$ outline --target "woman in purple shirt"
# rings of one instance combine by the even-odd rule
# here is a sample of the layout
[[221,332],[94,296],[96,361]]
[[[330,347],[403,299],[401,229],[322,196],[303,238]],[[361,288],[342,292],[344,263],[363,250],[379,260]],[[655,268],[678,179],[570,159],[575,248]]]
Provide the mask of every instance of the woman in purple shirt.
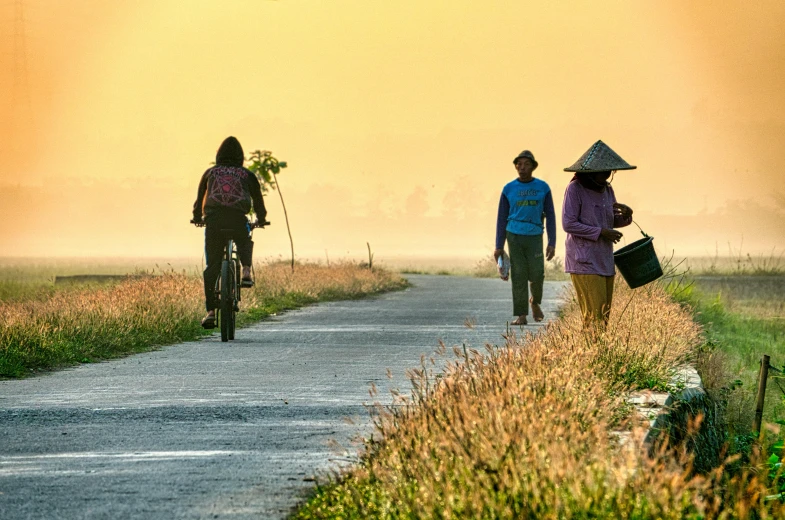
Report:
[[567,234],[565,256],[565,272],[570,273],[585,324],[599,323],[602,327],[608,321],[612,299],[615,271],[612,245],[621,239],[622,233],[614,229],[626,226],[632,222],[633,209],[623,204],[617,203],[613,189],[608,181],[612,171],[635,169],[600,140],[595,143],[576,163],[563,170],[576,173],[566,189],[563,206],[562,225]]

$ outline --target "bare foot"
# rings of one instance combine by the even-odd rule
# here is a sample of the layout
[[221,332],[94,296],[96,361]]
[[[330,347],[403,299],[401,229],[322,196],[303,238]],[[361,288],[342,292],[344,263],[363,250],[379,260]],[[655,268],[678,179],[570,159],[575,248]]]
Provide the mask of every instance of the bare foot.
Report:
[[206,329],[211,329],[216,327],[215,315],[215,311],[211,309],[201,322],[201,326]]
[[254,282],[251,276],[251,272],[250,267],[243,266],[241,282],[241,286],[245,288],[249,288],[254,286]]
[[530,298],[530,302],[532,310],[533,317],[536,322],[541,322],[544,318],[544,314],[539,304],[534,303]]
[[527,325],[527,319],[525,315],[521,315],[514,320],[509,324],[513,325],[517,325],[520,326]]

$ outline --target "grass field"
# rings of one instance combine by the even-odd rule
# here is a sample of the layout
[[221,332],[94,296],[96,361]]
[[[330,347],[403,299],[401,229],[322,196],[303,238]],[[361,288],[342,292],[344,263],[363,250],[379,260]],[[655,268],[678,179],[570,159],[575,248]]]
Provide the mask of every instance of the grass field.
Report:
[[[4,302],[37,299],[45,299],[55,293],[55,281],[58,276],[89,275],[101,276],[109,275],[157,274],[170,273],[197,275],[203,269],[199,259],[138,259],[116,258],[95,259],[85,258],[0,258],[0,301]],[[96,285],[105,285],[103,282]]]
[[[706,356],[713,358],[702,370],[704,382],[707,387],[725,391],[729,399],[731,426],[734,431],[743,433],[751,430],[760,361],[764,354],[771,356],[772,365],[785,371],[785,275],[723,275],[719,276],[699,275],[691,277],[693,285],[681,298],[694,306],[696,320],[703,325],[709,348]],[[772,373],[768,384],[764,419],[772,422],[785,418],[785,402],[783,398],[785,380],[774,378],[783,374]],[[737,379],[742,384],[728,391],[728,384]]]
[[[51,272],[74,274],[89,271],[116,274],[123,266],[114,265],[98,269],[76,263],[66,265],[37,267],[28,264],[24,266],[2,265],[0,284],[0,377],[21,377],[34,372],[77,363],[90,362],[147,350],[160,345],[194,339],[209,333],[201,328],[199,322],[205,311],[202,279],[195,271],[146,271],[144,276],[103,283],[55,286]],[[293,274],[287,262],[255,266],[257,286],[243,292],[242,310],[238,317],[240,325],[284,310],[296,308],[316,301],[359,298],[378,292],[403,288],[407,283],[398,275],[382,269],[369,269],[350,263],[333,265],[299,264]]]
[[684,268],[697,275],[706,276],[762,276],[781,275],[785,274],[785,253],[774,250],[766,254],[754,254],[744,253],[729,247],[729,255],[721,255],[717,254],[713,256],[691,257],[681,258]]

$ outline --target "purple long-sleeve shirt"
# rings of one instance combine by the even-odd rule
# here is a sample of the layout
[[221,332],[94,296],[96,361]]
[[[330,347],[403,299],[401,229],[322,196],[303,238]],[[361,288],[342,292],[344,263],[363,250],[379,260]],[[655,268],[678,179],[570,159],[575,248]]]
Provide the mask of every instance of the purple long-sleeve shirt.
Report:
[[613,243],[609,240],[602,238],[600,234],[603,228],[610,229],[627,226],[632,222],[632,217],[624,218],[613,213],[613,205],[616,201],[614,191],[610,185],[602,192],[593,191],[582,186],[577,180],[572,180],[566,189],[563,206],[562,225],[567,235],[565,251],[565,272],[576,274],[593,274],[605,276],[615,276],[615,268],[613,256]]

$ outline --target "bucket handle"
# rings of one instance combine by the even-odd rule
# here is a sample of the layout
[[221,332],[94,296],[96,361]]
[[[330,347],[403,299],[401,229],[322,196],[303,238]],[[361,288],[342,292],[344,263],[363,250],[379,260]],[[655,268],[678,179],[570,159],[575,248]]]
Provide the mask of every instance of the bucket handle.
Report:
[[645,233],[637,223],[633,220],[632,222],[637,226],[644,238],[649,238],[649,235]]

